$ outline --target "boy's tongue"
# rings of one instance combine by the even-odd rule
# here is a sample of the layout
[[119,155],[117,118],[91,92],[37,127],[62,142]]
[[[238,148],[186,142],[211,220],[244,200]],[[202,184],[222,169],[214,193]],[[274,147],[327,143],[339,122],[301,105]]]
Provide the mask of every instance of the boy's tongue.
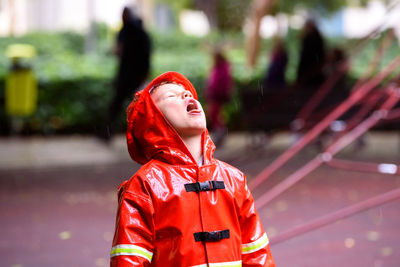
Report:
[[196,111],[198,108],[196,101],[192,100],[189,100],[187,106],[187,112]]
[[195,109],[196,109],[196,108],[195,104],[191,103],[187,106],[187,111],[189,112]]

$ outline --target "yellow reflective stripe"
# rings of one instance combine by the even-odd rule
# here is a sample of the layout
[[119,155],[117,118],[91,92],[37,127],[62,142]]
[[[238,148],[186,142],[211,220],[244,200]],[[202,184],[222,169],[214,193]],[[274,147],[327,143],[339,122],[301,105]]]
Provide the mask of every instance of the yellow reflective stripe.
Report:
[[214,263],[209,263],[209,266],[212,267],[240,267],[242,266],[242,262],[240,261],[236,261],[232,262],[228,262]]
[[118,245],[113,247],[110,253],[110,257],[118,256],[122,255],[135,256],[139,256],[144,258],[151,262],[151,260],[153,255],[154,254],[149,251],[139,246],[133,245],[121,244],[123,245]]
[[246,254],[255,252],[269,244],[269,240],[265,232],[264,235],[257,240],[251,243],[243,244],[242,245],[242,254]]
[[242,265],[242,261],[234,261],[232,262],[226,262],[214,263],[204,264],[193,266],[190,267],[241,267]]

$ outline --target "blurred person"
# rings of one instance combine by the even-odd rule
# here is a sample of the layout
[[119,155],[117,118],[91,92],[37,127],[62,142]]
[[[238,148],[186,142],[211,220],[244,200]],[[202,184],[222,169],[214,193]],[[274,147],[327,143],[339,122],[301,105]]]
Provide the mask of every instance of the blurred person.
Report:
[[350,65],[348,57],[345,51],[341,47],[335,46],[327,51],[326,56],[325,63],[323,69],[324,76],[326,77],[326,83],[331,85],[329,87],[331,88],[327,94],[320,102],[316,110],[320,110],[320,114],[323,114],[323,112],[327,112],[345,100],[349,96],[350,88],[351,87],[348,83],[347,76],[349,69]]
[[168,72],[156,77],[144,90],[137,92],[127,111],[128,119],[127,141],[128,149],[132,159],[143,165],[133,177],[120,185],[118,195],[119,201],[114,238],[111,253],[111,266],[275,266],[271,253],[268,239],[254,205],[254,200],[247,186],[244,174],[237,169],[212,157],[215,147],[206,128],[206,118],[195,89],[187,78],[177,72]]
[[304,89],[316,89],[324,80],[323,70],[323,66],[325,61],[325,46],[323,38],[314,20],[309,19],[306,22],[302,30],[301,35],[301,45],[300,58],[297,70],[297,77],[296,84]]
[[335,87],[338,90],[347,88],[347,86],[345,86],[346,78],[346,74],[347,76],[350,66],[350,65],[348,57],[343,49],[339,47],[333,47],[333,48],[329,50],[326,57],[326,61],[324,67],[324,74],[326,77],[330,77],[337,74],[338,72],[343,73],[339,80],[339,81],[336,82]]
[[263,80],[263,84],[264,90],[271,92],[275,92],[286,87],[286,81],[285,76],[286,68],[288,61],[288,54],[285,47],[284,43],[280,37],[275,37],[273,48],[270,54],[270,62],[265,76]]
[[215,49],[213,52],[213,65],[211,69],[206,83],[205,94],[206,99],[208,106],[208,114],[210,122],[210,126],[211,130],[214,134],[214,138],[217,146],[221,145],[227,132],[226,126],[224,120],[222,116],[222,109],[224,105],[230,101],[232,92],[232,80],[230,67],[230,63],[223,54],[221,50]]
[[107,131],[103,137],[107,142],[111,137],[112,133],[115,126],[113,125],[121,110],[125,99],[134,95],[141,85],[147,78],[150,70],[151,41],[149,36],[144,29],[142,24],[142,20],[136,16],[130,8],[124,7],[122,15],[122,20],[123,24],[122,28],[118,34],[114,50],[114,54],[119,58],[119,65],[114,84],[114,94],[109,106],[107,122]]
[[349,65],[346,53],[345,52],[342,48],[338,47],[333,47],[327,54],[325,67],[328,74],[326,75],[331,75],[337,71],[339,70],[339,66],[344,63],[346,63],[346,69],[350,68],[349,67],[348,65]]

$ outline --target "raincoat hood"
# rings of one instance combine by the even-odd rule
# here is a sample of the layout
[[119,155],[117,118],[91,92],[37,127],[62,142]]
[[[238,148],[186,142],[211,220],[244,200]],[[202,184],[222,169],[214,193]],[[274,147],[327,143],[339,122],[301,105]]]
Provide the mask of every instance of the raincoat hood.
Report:
[[[167,72],[157,77],[148,84],[146,88],[136,93],[134,98],[127,110],[127,143],[129,153],[132,159],[140,164],[144,164],[153,159],[160,160],[172,164],[177,165],[198,164],[191,154],[183,141],[176,131],[165,118],[153,101],[150,94],[150,90],[159,84],[167,82],[176,83],[182,85],[185,89],[190,91],[195,99],[198,100],[197,92],[189,80],[181,74],[176,72]],[[213,159],[213,154],[215,147],[210,138],[208,131],[206,129],[202,135],[202,143],[204,164],[209,164]]]

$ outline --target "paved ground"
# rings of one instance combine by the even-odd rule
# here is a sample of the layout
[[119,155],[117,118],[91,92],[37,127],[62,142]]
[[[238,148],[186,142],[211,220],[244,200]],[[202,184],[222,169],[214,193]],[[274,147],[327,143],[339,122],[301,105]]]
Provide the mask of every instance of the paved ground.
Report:
[[[16,138],[0,139],[0,250],[1,266],[23,267],[28,266],[107,266],[113,230],[116,207],[116,189],[120,182],[129,178],[139,167],[129,159],[122,136],[115,138],[110,146],[105,146],[94,138],[78,136],[61,137],[20,139]],[[278,266],[286,267],[331,266],[400,266],[400,201],[395,201],[366,211],[281,243],[271,245],[272,251]],[[259,211],[265,227],[270,237],[317,217],[400,186],[400,177],[396,176],[351,172],[321,167]],[[230,134],[225,146],[216,152],[217,157],[242,169],[250,180],[261,170],[288,147],[291,138],[284,134],[278,135],[267,144],[257,141],[258,137],[241,134]],[[400,163],[400,138],[398,134],[374,133],[366,137],[367,146],[360,150],[351,147],[340,154],[340,158],[358,159],[366,161]],[[256,199],[278,182],[316,155],[316,147],[306,149],[267,181],[253,192]]]

